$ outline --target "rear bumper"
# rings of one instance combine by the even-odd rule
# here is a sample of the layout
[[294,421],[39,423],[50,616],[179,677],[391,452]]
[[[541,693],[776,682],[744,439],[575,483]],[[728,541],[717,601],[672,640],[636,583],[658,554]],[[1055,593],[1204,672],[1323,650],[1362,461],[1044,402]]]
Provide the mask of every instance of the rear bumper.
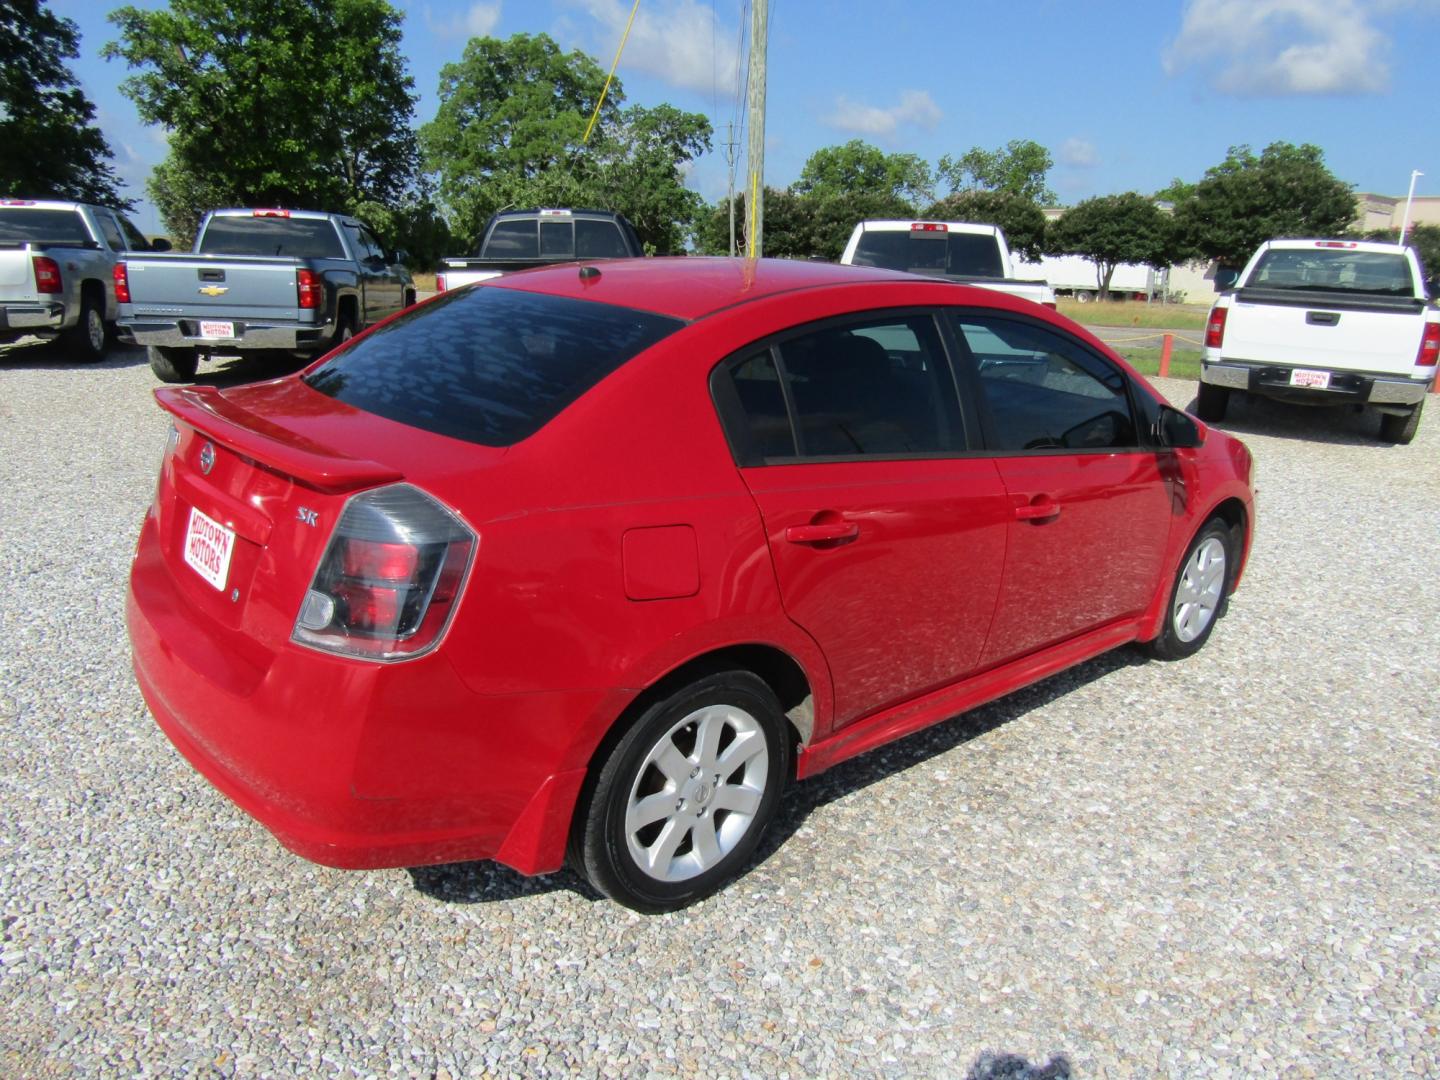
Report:
[[292,851],[317,863],[349,869],[415,866],[478,859],[497,859],[527,874],[550,872],[561,867],[571,818],[589,755],[571,739],[610,699],[598,691],[486,696],[471,690],[440,651],[413,662],[387,665],[340,660],[295,645],[258,657],[252,643],[243,657],[226,630],[206,624],[176,586],[158,553],[152,518],[147,518],[129,585],[127,617],[137,683],[160,728],[195,769]]
[[55,331],[64,328],[66,311],[64,302],[12,302],[0,303],[0,331],[14,331],[22,334],[43,331]]
[[1299,387],[1289,384],[1294,366],[1267,364],[1223,359],[1219,361],[1205,360],[1202,365],[1201,382],[1296,403],[1327,405],[1363,403],[1378,405],[1410,405],[1422,401],[1434,383],[1434,374],[1425,380],[1380,373],[1349,371],[1319,367],[1300,369],[1308,371],[1324,371],[1330,375],[1328,388]]
[[293,324],[253,322],[237,319],[226,319],[234,324],[235,334],[233,338],[205,338],[200,335],[200,321],[197,317],[162,321],[130,319],[119,324],[121,339],[144,346],[195,348],[224,352],[235,350],[262,349],[312,351],[327,345],[334,331],[334,323],[310,324]]

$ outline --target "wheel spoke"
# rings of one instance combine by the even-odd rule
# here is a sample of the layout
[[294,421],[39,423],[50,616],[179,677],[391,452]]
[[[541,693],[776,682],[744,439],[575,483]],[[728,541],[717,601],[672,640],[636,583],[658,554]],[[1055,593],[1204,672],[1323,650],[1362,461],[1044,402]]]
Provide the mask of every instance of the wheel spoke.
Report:
[[651,875],[660,879],[667,879],[675,852],[689,831],[691,823],[672,818],[665,824],[656,840],[648,849],[644,849],[647,864],[646,869]]
[[691,760],[679,751],[671,738],[667,738],[657,752],[652,752],[652,760],[672,785],[679,787],[688,779],[694,766]]
[[730,745],[717,763],[714,771],[721,777],[723,783],[741,767],[757,755],[766,752],[766,747],[763,735],[758,729],[740,733]]
[[761,792],[739,785],[723,785],[716,792],[711,806],[717,810],[723,809],[749,816],[757,812],[761,799]]
[[626,831],[633,834],[676,813],[677,794],[668,784],[666,790],[647,797],[629,807],[626,817]]
[[691,834],[694,853],[702,871],[716,864],[722,856],[715,829],[714,817],[708,814],[695,820]]
[[726,710],[721,706],[715,706],[705,710],[700,719],[694,756],[701,769],[707,772],[714,770],[719,750],[719,743],[726,724]]

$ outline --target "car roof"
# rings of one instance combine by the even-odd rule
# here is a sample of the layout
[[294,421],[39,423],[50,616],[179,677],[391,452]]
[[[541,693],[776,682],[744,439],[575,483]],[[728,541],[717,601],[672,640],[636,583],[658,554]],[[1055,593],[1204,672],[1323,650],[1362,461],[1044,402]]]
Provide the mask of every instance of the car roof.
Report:
[[595,301],[632,308],[686,320],[699,319],[736,305],[794,291],[869,283],[899,285],[936,284],[931,280],[903,272],[811,261],[714,257],[652,257],[565,264],[514,273],[476,286],[509,288]]

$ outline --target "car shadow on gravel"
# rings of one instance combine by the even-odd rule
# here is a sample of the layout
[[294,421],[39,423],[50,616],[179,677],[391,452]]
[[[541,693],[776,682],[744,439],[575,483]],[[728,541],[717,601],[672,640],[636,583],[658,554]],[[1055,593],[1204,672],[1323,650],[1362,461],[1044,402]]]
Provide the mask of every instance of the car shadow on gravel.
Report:
[[[1231,395],[1224,421],[1210,425],[1232,434],[1266,436],[1301,441],[1339,445],[1391,446],[1379,437],[1379,414],[1371,410],[1349,406],[1310,406],[1278,401],[1252,395]],[[1194,414],[1197,402],[1193,397],[1183,408]]]
[[[815,778],[791,784],[749,868],[757,867],[781,849],[814,811],[957,748],[1113,672],[1151,662],[1135,648],[1120,648],[980,707],[835,766]],[[603,899],[585,880],[570,870],[530,878],[495,862],[482,861],[409,868],[416,891],[448,904],[494,903],[561,890],[568,890],[592,902]]]
[[63,371],[102,370],[143,366],[148,363],[144,349],[115,343],[109,347],[103,359],[96,361],[78,361],[71,358],[62,345],[57,342],[23,338],[20,342],[0,347],[0,370],[28,371],[41,369]]

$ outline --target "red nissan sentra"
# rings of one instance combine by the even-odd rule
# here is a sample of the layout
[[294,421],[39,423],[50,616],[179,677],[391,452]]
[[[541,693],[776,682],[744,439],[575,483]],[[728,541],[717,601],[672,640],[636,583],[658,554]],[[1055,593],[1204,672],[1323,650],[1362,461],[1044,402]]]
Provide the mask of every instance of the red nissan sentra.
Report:
[[1171,408],[1111,350],[1065,318],[999,293],[868,268],[695,258],[552,267],[445,294],[372,329],[301,374],[245,387],[159,389],[174,426],[133,566],[128,614],[138,682],[161,727],[195,767],[295,852],[326,865],[366,869],[492,858],[531,875],[571,864],[607,895],[644,912],[674,909],[713,892],[748,861],[787,784],[1130,641],[1165,659],[1189,656],[1204,644],[1240,576],[1253,534],[1252,459],[1244,444]]

